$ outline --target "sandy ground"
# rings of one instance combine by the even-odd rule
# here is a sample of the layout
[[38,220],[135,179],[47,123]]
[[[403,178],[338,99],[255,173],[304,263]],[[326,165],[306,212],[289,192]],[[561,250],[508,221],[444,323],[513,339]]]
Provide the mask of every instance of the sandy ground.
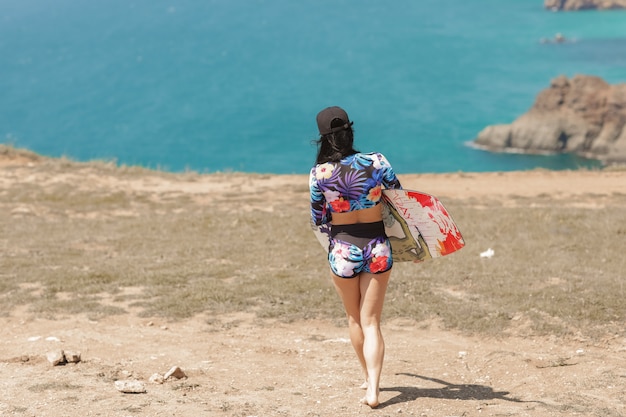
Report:
[[[361,373],[344,328],[325,321],[289,323],[261,321],[243,313],[210,321],[206,316],[175,322],[138,317],[129,307],[129,314],[93,321],[81,316],[67,316],[51,321],[32,316],[24,309],[0,318],[0,416],[349,416],[360,415],[392,416],[626,416],[626,340],[620,337],[595,340],[508,337],[500,339],[461,335],[439,329],[436,323],[416,323],[409,320],[385,321],[383,330],[388,348],[382,379],[381,406],[374,410],[359,404]],[[400,176],[406,188],[421,188],[443,197],[467,199],[476,197],[515,201],[512,196],[538,196],[546,194],[594,208],[615,193],[626,194],[626,171],[588,171],[564,172],[536,171],[521,173],[413,175]],[[189,179],[183,175],[164,178],[145,176],[129,178],[104,177],[82,178],[92,187],[133,188],[160,193],[185,193],[202,198],[209,190],[215,198],[231,189],[252,189],[262,193],[278,185],[291,185],[296,199],[307,198],[301,186],[304,176],[236,176],[219,186],[206,175]],[[64,181],[68,178],[44,178],[21,160],[0,163],[0,188],[18,177],[35,181]],[[81,351],[82,362],[52,367],[45,354],[56,349]],[[114,382],[125,378],[145,382],[146,393],[126,395],[117,391]],[[181,366],[188,378],[156,384],[147,381],[155,373],[164,374],[173,366]]]

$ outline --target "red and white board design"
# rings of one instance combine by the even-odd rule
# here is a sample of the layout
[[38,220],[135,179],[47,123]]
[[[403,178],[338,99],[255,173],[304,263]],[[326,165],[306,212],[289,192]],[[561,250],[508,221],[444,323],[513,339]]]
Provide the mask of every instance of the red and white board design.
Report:
[[[441,257],[452,253],[462,248],[465,244],[462,236],[451,216],[440,200],[433,196],[417,191],[407,190],[385,189],[382,194],[383,208],[383,221],[385,225],[385,231],[391,242],[393,258],[396,263],[405,261],[420,262],[427,259]],[[328,249],[329,237],[329,230],[327,225],[312,227],[323,248]]]

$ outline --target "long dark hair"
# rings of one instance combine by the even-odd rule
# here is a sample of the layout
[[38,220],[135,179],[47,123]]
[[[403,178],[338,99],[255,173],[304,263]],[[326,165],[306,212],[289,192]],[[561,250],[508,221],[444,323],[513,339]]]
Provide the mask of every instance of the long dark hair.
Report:
[[319,164],[329,162],[336,162],[347,156],[357,153],[359,152],[353,148],[354,134],[352,127],[350,126],[345,129],[339,130],[339,131],[323,135],[316,141],[318,147],[318,151],[316,160],[316,164]]

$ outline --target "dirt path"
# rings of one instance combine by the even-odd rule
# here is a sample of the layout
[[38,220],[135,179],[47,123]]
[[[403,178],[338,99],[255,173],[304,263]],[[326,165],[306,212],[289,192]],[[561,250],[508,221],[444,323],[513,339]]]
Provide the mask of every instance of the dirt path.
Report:
[[[626,340],[613,340],[592,344],[583,340],[564,343],[558,340],[509,338],[496,340],[467,337],[406,321],[386,322],[387,357],[382,381],[381,408],[373,410],[359,404],[361,376],[345,330],[326,322],[283,323],[257,322],[249,316],[242,314],[234,317],[223,317],[217,327],[201,317],[182,322],[168,323],[126,316],[94,322],[80,317],[51,321],[36,319],[24,321],[17,317],[0,319],[5,336],[0,345],[0,414],[27,416],[350,416],[358,415],[473,416],[621,416],[626,412],[623,400],[626,396]],[[45,360],[45,352],[57,349],[80,350],[83,359],[82,363],[53,367]],[[137,379],[146,382],[146,394],[122,394],[115,389],[114,380]],[[187,373],[188,379],[168,381],[161,385],[147,382],[153,373],[166,373],[173,366],[179,366]]]

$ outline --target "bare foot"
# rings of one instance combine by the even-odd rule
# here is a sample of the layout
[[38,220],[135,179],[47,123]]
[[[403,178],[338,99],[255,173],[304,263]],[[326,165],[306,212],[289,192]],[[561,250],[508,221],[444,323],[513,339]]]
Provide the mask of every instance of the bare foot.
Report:
[[371,408],[376,408],[379,404],[378,400],[372,403],[368,402],[367,397],[362,397],[360,401],[362,404],[367,405]]
[[365,397],[363,397],[360,401],[361,403],[367,405],[372,408],[376,408],[380,403],[378,398],[378,394],[377,390],[370,390],[368,386],[367,392]]
[[366,390],[368,387],[368,383],[366,380],[360,387],[360,389]]

